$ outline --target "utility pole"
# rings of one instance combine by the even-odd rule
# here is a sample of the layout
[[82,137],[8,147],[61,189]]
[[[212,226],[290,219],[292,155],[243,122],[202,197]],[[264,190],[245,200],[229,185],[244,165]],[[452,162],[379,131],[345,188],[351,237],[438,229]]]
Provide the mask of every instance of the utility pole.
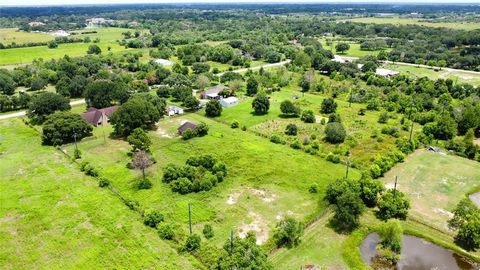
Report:
[[394,191],[393,190],[394,198],[396,197],[397,182],[398,178],[399,177],[395,176]]
[[233,229],[231,229],[230,236],[230,254],[232,257],[233,253],[234,245],[233,240],[234,242],[233,238],[234,240],[233,235]]
[[412,142],[413,133],[414,121],[412,121],[412,123],[410,131],[409,141]]
[[192,233],[192,228],[191,213],[191,205],[189,202],[188,204],[189,220],[189,230],[191,236]]
[[345,178],[348,179],[349,169],[350,163],[349,158],[347,158],[346,167],[346,174]]
[[76,140],[77,136],[77,134],[74,128],[73,130],[73,134],[74,138],[75,148],[76,150],[74,151],[78,152],[77,139]]

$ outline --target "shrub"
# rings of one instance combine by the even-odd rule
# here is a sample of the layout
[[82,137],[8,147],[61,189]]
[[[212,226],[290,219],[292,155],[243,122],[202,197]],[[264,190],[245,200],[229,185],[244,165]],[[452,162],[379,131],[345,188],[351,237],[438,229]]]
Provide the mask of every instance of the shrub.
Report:
[[152,186],[152,182],[147,178],[142,178],[138,183],[138,189],[150,189]]
[[278,247],[282,246],[291,247],[298,245],[300,242],[300,238],[303,233],[303,225],[291,217],[287,217],[277,223],[273,235],[273,237]]
[[367,207],[374,207],[376,204],[378,195],[382,193],[385,189],[380,181],[371,179],[369,178],[364,177],[359,181],[360,187],[360,196],[362,200]]
[[344,142],[346,136],[346,132],[342,124],[337,122],[332,122],[334,123],[328,123],[326,127],[325,132],[326,137],[325,138],[328,142],[336,144],[336,143],[340,143]]
[[326,157],[326,160],[331,162],[334,163],[340,163],[340,156],[336,154],[334,154],[331,152],[329,152]]
[[400,130],[396,127],[392,126],[384,126],[381,131],[382,134],[384,134],[392,136],[398,138],[400,134]]
[[131,199],[126,199],[124,202],[127,207],[132,210],[135,210],[139,208],[139,202],[135,200]]
[[99,187],[106,187],[110,185],[110,181],[106,178],[102,177],[99,177]]
[[389,118],[388,113],[386,111],[382,111],[380,114],[378,121],[378,123],[383,123],[381,124],[387,123],[387,122]]
[[317,183],[312,184],[309,188],[309,192],[312,193],[318,193],[319,187]]
[[301,116],[301,120],[306,123],[315,123],[316,119],[313,111],[311,110],[306,110],[302,112]]
[[296,125],[292,123],[291,123],[287,125],[285,132],[286,135],[293,136],[297,135],[298,129]]
[[201,239],[199,235],[195,234],[193,234],[188,236],[182,249],[184,251],[192,252],[193,251],[198,250],[196,249],[200,248],[201,243]]
[[158,225],[158,234],[161,239],[167,240],[171,240],[175,237],[175,233],[173,225],[169,224],[161,223],[163,224]]
[[335,112],[337,107],[337,103],[331,98],[327,98],[323,100],[321,106],[321,111],[322,113],[327,114],[333,113]]
[[273,135],[270,137],[270,141],[277,144],[282,144],[284,143],[281,137],[277,135],[273,134],[275,135]]
[[158,224],[164,221],[164,218],[163,214],[160,213],[160,211],[153,209],[149,209],[145,211],[144,216],[144,224],[151,227],[156,227],[157,225]]
[[294,105],[294,103],[289,100],[284,100],[280,105],[280,109],[283,114],[293,116],[298,116],[300,112],[300,109]]
[[365,115],[366,109],[364,108],[360,108],[362,109],[359,109],[358,115],[363,116]]
[[203,230],[202,229],[203,234],[205,237],[205,238],[209,239],[213,237],[214,235],[213,229],[211,225],[209,224],[205,224]]
[[387,220],[391,218],[406,219],[410,205],[409,201],[403,193],[397,190],[388,190],[381,195],[378,200],[377,207],[378,205],[377,217],[383,220]]
[[265,93],[259,93],[254,99],[252,103],[252,107],[254,110],[255,114],[259,115],[263,115],[268,113],[270,106],[270,102],[268,98]]
[[239,122],[235,120],[231,123],[231,128],[234,129],[238,128],[239,126]]
[[220,116],[223,109],[220,103],[216,100],[210,100],[206,105],[205,112],[207,117],[215,117]]
[[75,149],[73,155],[73,159],[76,160],[81,158],[81,151],[79,149]]
[[293,141],[290,145],[291,148],[296,149],[301,149],[302,147],[302,146],[299,140],[297,139]]

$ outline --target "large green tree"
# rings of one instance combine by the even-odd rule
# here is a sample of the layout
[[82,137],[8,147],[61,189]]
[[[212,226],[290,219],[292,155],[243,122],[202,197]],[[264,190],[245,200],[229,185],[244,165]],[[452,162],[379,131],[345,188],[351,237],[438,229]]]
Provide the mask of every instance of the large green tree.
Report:
[[36,124],[44,122],[47,116],[57,111],[65,111],[70,109],[69,100],[62,96],[54,93],[46,92],[32,96],[32,99],[28,106],[27,115]]
[[270,107],[270,102],[266,94],[262,92],[255,97],[252,103],[252,107],[254,110],[255,114],[260,115],[267,114]]
[[85,137],[90,136],[93,130],[92,126],[88,124],[84,121],[80,115],[69,112],[57,112],[47,117],[47,120],[44,122],[42,130],[42,143],[46,145],[59,145],[74,142],[75,138],[78,142]]
[[85,97],[88,107],[103,108],[111,106],[115,103],[123,103],[128,99],[129,95],[129,90],[128,86],[124,83],[120,81],[114,82],[110,80],[97,80],[89,83],[86,87],[85,93]]
[[256,238],[253,233],[249,232],[246,237],[247,238],[242,239],[238,237],[226,241],[222,253],[217,261],[215,269],[239,269],[262,270],[267,270],[274,269],[267,259],[267,255],[263,249],[256,244]]

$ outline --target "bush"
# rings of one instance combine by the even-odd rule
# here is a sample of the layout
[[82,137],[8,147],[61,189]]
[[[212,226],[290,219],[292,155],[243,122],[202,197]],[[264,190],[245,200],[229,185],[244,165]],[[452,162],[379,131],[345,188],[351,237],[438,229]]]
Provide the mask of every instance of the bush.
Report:
[[340,156],[336,154],[334,154],[331,152],[329,152],[326,157],[326,160],[331,162],[334,163],[340,163]]
[[42,129],[42,144],[48,145],[52,145],[56,146],[61,145],[65,143],[70,143],[75,141],[75,137],[77,142],[86,137],[91,136],[93,127],[85,122],[80,115],[69,112],[57,112],[47,117]]
[[164,216],[157,210],[153,209],[149,209],[145,211],[144,216],[144,224],[151,227],[156,227],[157,225],[158,224],[164,221]]
[[231,128],[234,129],[238,128],[239,126],[239,122],[235,120],[231,123]]
[[280,105],[280,109],[283,114],[293,116],[295,117],[299,115],[300,111],[300,109],[294,105],[294,103],[289,100],[284,100]]
[[273,234],[273,238],[278,246],[281,247],[281,246],[292,247],[298,245],[300,242],[300,238],[303,233],[303,226],[301,223],[290,217],[286,217],[277,224]]
[[362,200],[367,207],[372,207],[376,206],[377,200],[378,195],[382,193],[385,189],[380,181],[367,178],[363,177],[365,178],[360,179],[359,183],[360,185],[360,196]]
[[293,136],[297,135],[298,129],[296,125],[292,123],[291,123],[287,125],[285,132],[286,135]]
[[157,226],[158,228],[158,234],[161,239],[168,240],[173,240],[175,236],[175,233],[173,225],[164,223]]
[[322,113],[327,114],[333,113],[335,112],[337,107],[337,103],[331,98],[327,98],[323,100],[321,106],[321,111]]
[[270,141],[277,144],[282,144],[284,143],[281,137],[277,135],[273,134],[275,135],[273,135],[270,137]]
[[152,182],[147,178],[142,178],[138,183],[138,189],[150,189],[152,186]]
[[303,111],[301,116],[301,120],[306,123],[315,123],[316,119],[313,111],[311,110],[306,110],[304,111]]
[[201,243],[201,239],[199,235],[195,234],[193,234],[188,236],[182,249],[184,251],[192,252],[193,251],[198,250],[196,249],[200,248]]
[[382,134],[390,135],[390,136],[398,138],[400,135],[400,131],[397,127],[391,126],[384,126],[381,131]]
[[79,149],[75,149],[73,155],[73,159],[76,160],[81,158],[81,151]]
[[291,148],[296,149],[301,149],[302,147],[302,146],[299,140],[297,139],[293,141],[290,145]]
[[326,137],[325,138],[328,142],[336,144],[336,143],[340,143],[344,142],[346,136],[346,132],[342,124],[337,122],[332,122],[334,123],[328,123],[326,127],[325,132]]
[[378,123],[380,123],[384,124],[388,122],[389,117],[387,112],[386,111],[382,111],[384,112],[381,112],[378,120]]
[[102,177],[99,177],[99,187],[106,187],[110,185],[110,181],[106,178]]
[[132,210],[137,210],[139,207],[139,202],[135,200],[131,199],[126,199],[124,202],[127,207]]
[[216,100],[210,100],[206,105],[205,112],[207,117],[215,117],[220,116],[223,109],[220,103]]
[[388,190],[381,195],[378,200],[377,207],[378,205],[377,217],[383,220],[387,220],[391,218],[396,218],[404,220],[406,219],[410,205],[409,201],[403,193],[397,190]]
[[318,193],[319,187],[317,183],[312,184],[309,188],[309,192],[312,193]]
[[270,106],[270,102],[268,98],[265,93],[259,93],[254,99],[252,103],[252,107],[254,110],[255,114],[260,115],[267,114],[269,110]]
[[209,224],[205,224],[203,230],[202,229],[203,234],[205,237],[205,238],[209,239],[213,237],[214,235],[213,229],[211,225]]

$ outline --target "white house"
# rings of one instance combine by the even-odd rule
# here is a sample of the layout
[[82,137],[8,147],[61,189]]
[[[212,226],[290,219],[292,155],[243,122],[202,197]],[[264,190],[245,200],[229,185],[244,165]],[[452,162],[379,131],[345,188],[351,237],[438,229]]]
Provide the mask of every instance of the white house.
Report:
[[56,37],[66,37],[70,36],[70,33],[67,32],[63,30],[57,30],[57,31],[50,33]]
[[235,97],[227,97],[229,98],[224,98],[219,101],[222,106],[225,107],[230,107],[234,106],[238,104],[238,99]]
[[389,77],[394,76],[399,74],[399,72],[397,71],[395,71],[387,69],[377,68],[376,73],[378,75],[385,77]]

